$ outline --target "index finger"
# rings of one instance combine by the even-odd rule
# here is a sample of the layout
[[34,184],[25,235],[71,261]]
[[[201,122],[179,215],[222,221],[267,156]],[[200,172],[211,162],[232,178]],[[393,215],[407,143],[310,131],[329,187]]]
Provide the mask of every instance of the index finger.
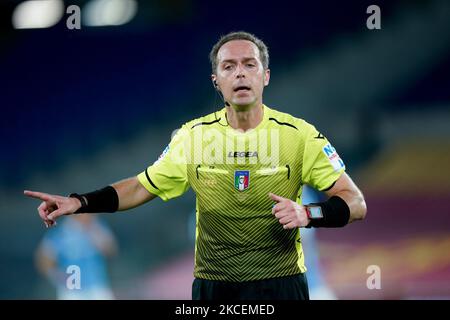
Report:
[[269,197],[273,200],[277,202],[280,202],[285,200],[287,199],[280,196],[276,195],[272,193],[269,193]]
[[26,190],[24,191],[24,195],[34,198],[39,199],[45,201],[47,201],[52,200],[52,196],[48,194],[40,192],[38,192],[32,191]]

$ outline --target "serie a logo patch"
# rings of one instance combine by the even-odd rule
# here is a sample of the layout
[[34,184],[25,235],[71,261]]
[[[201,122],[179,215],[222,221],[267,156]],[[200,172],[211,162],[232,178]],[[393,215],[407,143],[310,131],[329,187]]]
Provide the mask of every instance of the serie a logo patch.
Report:
[[236,169],[234,177],[234,184],[236,189],[240,191],[244,191],[244,190],[248,189],[249,185],[249,178],[250,174],[248,170],[241,170],[237,171]]
[[328,144],[324,146],[322,150],[327,157],[333,167],[335,171],[339,171],[341,168],[345,168],[345,164],[344,163],[333,146],[332,145],[328,143]]

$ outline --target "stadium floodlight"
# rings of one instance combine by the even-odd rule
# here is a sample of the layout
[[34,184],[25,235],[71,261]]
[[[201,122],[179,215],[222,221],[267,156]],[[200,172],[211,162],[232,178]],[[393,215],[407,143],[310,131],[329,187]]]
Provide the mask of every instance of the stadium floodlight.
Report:
[[92,0],[83,7],[82,14],[83,14],[82,23],[87,26],[116,26],[125,24],[133,19],[137,12],[137,2],[134,0]]
[[12,17],[12,24],[15,29],[23,29],[46,28],[52,27],[60,21],[64,14],[64,4],[62,0],[39,0],[35,1],[26,1],[19,4],[14,9]]

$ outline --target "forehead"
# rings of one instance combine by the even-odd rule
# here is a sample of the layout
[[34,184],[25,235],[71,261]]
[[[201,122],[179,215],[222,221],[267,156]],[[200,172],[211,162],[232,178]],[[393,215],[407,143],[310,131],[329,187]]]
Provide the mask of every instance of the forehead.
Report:
[[252,58],[259,59],[259,51],[257,47],[253,42],[246,40],[233,40],[223,44],[219,50],[217,55],[219,63],[225,60],[239,60],[243,58]]

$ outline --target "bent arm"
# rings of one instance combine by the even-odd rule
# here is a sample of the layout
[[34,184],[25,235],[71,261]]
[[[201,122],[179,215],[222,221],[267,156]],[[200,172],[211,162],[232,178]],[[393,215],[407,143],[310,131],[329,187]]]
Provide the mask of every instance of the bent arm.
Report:
[[136,176],[112,184],[118,195],[119,199],[119,205],[118,210],[121,211],[127,210],[136,207],[156,198],[157,196],[151,193],[143,187]]
[[41,242],[35,254],[34,259],[36,267],[39,273],[46,277],[50,282],[56,286],[59,286],[64,283],[67,275],[65,272],[58,267],[54,252],[49,248],[44,248]]
[[350,214],[349,223],[357,220],[361,220],[365,218],[367,210],[366,202],[365,202],[363,194],[349,176],[344,172],[336,182],[332,188],[325,192],[329,197],[334,196],[338,196],[344,200],[347,204],[350,210]]

